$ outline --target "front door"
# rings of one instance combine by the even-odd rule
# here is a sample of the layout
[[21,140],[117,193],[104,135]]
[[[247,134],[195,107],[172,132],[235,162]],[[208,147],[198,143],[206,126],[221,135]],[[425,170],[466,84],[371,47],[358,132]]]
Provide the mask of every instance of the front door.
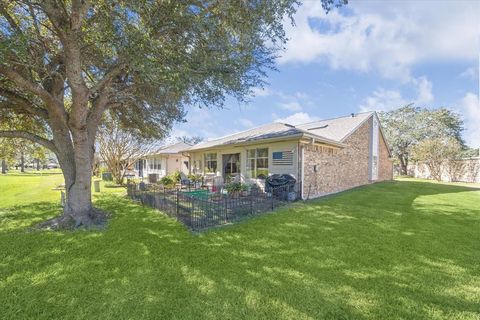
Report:
[[223,154],[222,157],[223,173],[223,177],[225,181],[229,181],[230,179],[234,178],[240,174],[240,153],[236,153],[234,154]]

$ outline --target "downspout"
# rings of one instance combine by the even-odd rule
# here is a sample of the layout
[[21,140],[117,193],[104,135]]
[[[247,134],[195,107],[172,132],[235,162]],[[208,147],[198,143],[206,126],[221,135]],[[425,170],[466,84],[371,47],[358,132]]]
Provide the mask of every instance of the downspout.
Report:
[[299,142],[299,147],[301,148],[301,199],[304,200],[305,200],[304,197],[304,147],[302,146],[300,147],[300,143]]

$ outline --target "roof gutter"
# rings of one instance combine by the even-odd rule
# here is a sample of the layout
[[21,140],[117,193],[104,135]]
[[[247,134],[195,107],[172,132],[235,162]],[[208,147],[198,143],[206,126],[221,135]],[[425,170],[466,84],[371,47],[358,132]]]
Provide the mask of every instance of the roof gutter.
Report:
[[348,146],[347,144],[339,142],[329,139],[321,137],[316,135],[310,134],[303,134],[304,137],[309,138],[312,144],[318,143],[319,144],[323,144],[337,147],[342,148],[344,148]]

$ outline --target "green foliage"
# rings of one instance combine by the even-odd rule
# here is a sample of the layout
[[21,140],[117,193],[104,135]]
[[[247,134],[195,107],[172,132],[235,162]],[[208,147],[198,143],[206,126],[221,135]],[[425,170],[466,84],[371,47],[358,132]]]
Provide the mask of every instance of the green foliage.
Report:
[[461,137],[461,133],[463,129],[463,123],[459,114],[445,108],[435,109],[422,109],[411,104],[388,112],[381,112],[379,115],[386,139],[393,154],[403,169],[403,174],[407,174],[406,170],[409,163],[411,153],[414,146],[425,139],[444,138],[451,137],[455,139],[463,146],[463,141]]
[[460,159],[462,154],[462,146],[455,138],[434,138],[432,139],[427,139],[420,142],[412,148],[412,158],[425,164],[429,169],[431,176],[438,181],[442,181],[442,169],[444,166],[448,166],[449,161],[454,161]]
[[[111,115],[119,119],[124,127],[142,136],[164,137],[174,122],[184,119],[184,107],[194,105],[202,107],[222,106],[227,95],[243,101],[249,96],[251,88],[263,85],[266,71],[274,68],[275,58],[285,42],[284,18],[291,18],[299,4],[294,0],[261,1],[255,2],[233,1],[204,2],[164,1],[139,2],[135,0],[116,1],[112,0],[85,2],[86,12],[81,22],[81,32],[71,31],[74,9],[70,2],[53,5],[58,16],[48,14],[48,2],[24,0],[7,5],[0,30],[0,60],[9,67],[24,66],[33,76],[32,81],[49,90],[50,83],[43,83],[42,75],[47,75],[67,77],[64,65],[71,66],[79,62],[84,71],[83,80],[90,87],[98,83],[112,70],[120,70],[109,87],[111,99],[109,103]],[[80,51],[81,61],[62,61],[71,57],[62,50],[69,41]],[[62,27],[71,33],[61,36],[59,31],[51,25],[70,21]],[[14,84],[9,81],[0,81],[0,87],[16,88]],[[65,101],[74,103],[75,97],[71,96]],[[30,92],[20,92],[23,97],[29,97]],[[69,92],[63,92],[64,99],[69,96]],[[43,59],[47,53],[50,59]]]
[[181,175],[180,171],[176,170],[178,171],[173,172],[171,175],[172,180],[176,183],[179,183],[181,180]]
[[203,176],[199,174],[189,174],[188,177],[189,180],[193,182],[202,182],[203,178]]
[[240,182],[230,182],[225,185],[225,188],[229,194],[237,193],[243,191],[247,191],[248,189],[248,185]]
[[176,182],[171,176],[165,176],[160,179],[160,182],[164,187],[169,188],[173,188],[175,186]]
[[[10,180],[0,177],[0,319],[199,319],[478,319],[478,231],[480,223],[479,190],[452,184],[429,183],[411,180],[375,184],[321,200],[298,203],[274,213],[251,219],[239,224],[197,235],[191,234],[179,223],[158,212],[118,196],[98,195],[95,205],[112,215],[105,231],[49,232],[25,232],[26,228],[57,213],[59,196],[42,184],[22,181],[26,176],[17,177],[16,191],[4,196],[9,189]],[[30,194],[19,199],[15,194]]]

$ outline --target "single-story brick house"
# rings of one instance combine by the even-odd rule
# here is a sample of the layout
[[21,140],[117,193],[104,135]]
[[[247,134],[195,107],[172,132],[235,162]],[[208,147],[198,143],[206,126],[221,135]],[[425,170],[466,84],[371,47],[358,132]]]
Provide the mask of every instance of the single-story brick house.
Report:
[[176,143],[162,147],[156,151],[149,154],[135,163],[134,172],[137,177],[147,177],[152,174],[155,174],[157,179],[178,171],[184,172],[185,174],[189,174],[189,158],[184,154],[181,151],[189,148],[192,145],[182,142]]
[[384,137],[376,112],[357,113],[346,117],[317,121],[294,126],[286,123],[273,123],[191,146],[182,150],[184,155],[188,155],[190,159],[190,172],[212,178],[220,184],[228,177],[233,177],[247,183],[263,185],[266,177],[272,174],[290,174],[297,179],[296,190],[302,199],[313,198],[328,194],[379,181],[389,180],[393,179],[393,164],[390,152]]

